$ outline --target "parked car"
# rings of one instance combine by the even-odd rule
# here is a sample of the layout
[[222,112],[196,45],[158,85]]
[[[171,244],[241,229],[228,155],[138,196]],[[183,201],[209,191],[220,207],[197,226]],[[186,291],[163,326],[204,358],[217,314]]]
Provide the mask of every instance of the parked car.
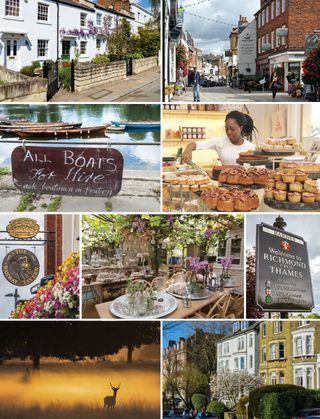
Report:
[[163,417],[177,418],[181,418],[182,416],[182,411],[180,410],[175,410],[171,409],[173,410],[164,410],[163,413]]
[[320,418],[320,408],[309,408],[307,409],[303,409],[298,412],[297,415],[293,416],[292,419],[313,419]]
[[201,79],[200,84],[200,86],[205,87],[209,87],[210,85],[210,84],[209,80],[205,79]]

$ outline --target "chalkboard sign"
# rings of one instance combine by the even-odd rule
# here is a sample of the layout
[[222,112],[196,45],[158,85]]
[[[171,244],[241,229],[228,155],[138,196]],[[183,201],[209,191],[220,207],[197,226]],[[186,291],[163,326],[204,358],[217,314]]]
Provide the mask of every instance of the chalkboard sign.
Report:
[[116,195],[121,189],[123,169],[123,155],[117,150],[104,148],[48,147],[29,146],[23,147],[19,146],[12,153],[12,173],[14,185],[24,192],[34,192],[44,194],[53,194],[79,196],[104,197],[110,197]]
[[308,255],[307,245],[303,238],[294,234],[287,232],[266,224],[262,223],[257,225],[256,246],[256,303],[265,311],[279,311],[284,312],[307,311],[311,311],[314,306],[313,294]]

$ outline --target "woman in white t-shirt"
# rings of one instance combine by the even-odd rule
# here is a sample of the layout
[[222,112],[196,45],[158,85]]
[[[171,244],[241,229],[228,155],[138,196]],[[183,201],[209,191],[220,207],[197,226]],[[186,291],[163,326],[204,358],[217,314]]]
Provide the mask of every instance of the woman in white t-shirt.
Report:
[[226,136],[221,138],[210,138],[210,139],[197,142],[193,142],[188,145],[183,152],[182,158],[184,162],[189,162],[192,158],[192,153],[194,150],[213,149],[217,152],[222,165],[231,165],[236,164],[236,161],[239,157],[239,153],[254,149],[257,147],[246,138],[250,138],[255,128],[252,118],[248,115],[238,111],[232,111],[226,116],[225,125]]

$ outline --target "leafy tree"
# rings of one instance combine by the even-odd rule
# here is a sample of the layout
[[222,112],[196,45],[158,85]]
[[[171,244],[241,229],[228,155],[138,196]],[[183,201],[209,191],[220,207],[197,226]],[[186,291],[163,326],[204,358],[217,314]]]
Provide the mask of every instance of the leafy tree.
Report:
[[259,376],[251,375],[245,370],[234,371],[226,370],[222,370],[212,377],[211,384],[211,391],[214,397],[220,400],[229,400],[232,406],[235,406],[238,400],[245,395],[247,395],[253,390],[263,385],[264,383],[263,379]]
[[192,403],[191,399],[192,395],[198,391],[201,387],[205,385],[207,380],[204,374],[203,374],[196,368],[190,365],[186,365],[181,361],[176,359],[174,354],[168,354],[163,364],[164,389],[165,393],[170,393],[172,400],[177,394],[187,407],[192,407]]
[[131,30],[131,25],[124,17],[121,21],[117,21],[116,27],[107,35],[107,41],[109,56],[111,61],[121,60],[125,58],[126,55],[130,52]]
[[18,357],[22,359],[31,358],[33,365],[33,369],[40,370],[40,357],[56,357],[75,361],[88,357],[92,358],[97,357],[103,357],[116,353],[122,348],[126,347],[137,348],[144,344],[159,343],[160,335],[158,322],[56,322],[52,321],[44,322],[28,322],[16,321],[11,323],[9,328],[5,322],[0,323],[0,332],[2,337],[0,344],[0,359],[4,360]]
[[226,405],[222,402],[217,400],[212,400],[207,406],[207,411],[209,412],[213,412],[217,414],[219,418],[222,418],[225,412],[228,412],[229,410]]
[[205,394],[197,393],[196,393],[192,395],[191,399],[193,407],[199,411],[200,409],[200,412],[202,408],[206,406],[207,402],[207,398]]
[[246,291],[247,305],[246,303],[247,311],[247,318],[263,318],[264,312],[257,306],[255,296],[256,274],[256,263],[254,254],[247,256],[246,281]]

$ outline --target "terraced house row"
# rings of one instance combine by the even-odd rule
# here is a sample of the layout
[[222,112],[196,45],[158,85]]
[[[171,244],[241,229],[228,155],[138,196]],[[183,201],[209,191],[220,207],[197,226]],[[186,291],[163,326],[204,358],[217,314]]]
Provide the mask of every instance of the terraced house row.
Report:
[[320,326],[318,322],[307,320],[279,321],[259,322],[249,325],[244,322],[235,325],[232,335],[224,337],[218,344],[218,370],[226,368],[233,370],[247,370],[253,374],[259,374],[263,377],[266,384],[293,384],[309,388],[320,388]]
[[132,32],[136,33],[139,27],[143,26],[152,19],[152,14],[141,6],[127,0],[2,0],[0,6],[0,64],[11,70],[18,71],[23,67],[29,65],[34,61],[59,60],[67,60],[76,59],[83,62],[89,61],[98,54],[106,53],[108,49],[106,38],[107,34],[118,25],[121,19],[125,19],[130,23]]

